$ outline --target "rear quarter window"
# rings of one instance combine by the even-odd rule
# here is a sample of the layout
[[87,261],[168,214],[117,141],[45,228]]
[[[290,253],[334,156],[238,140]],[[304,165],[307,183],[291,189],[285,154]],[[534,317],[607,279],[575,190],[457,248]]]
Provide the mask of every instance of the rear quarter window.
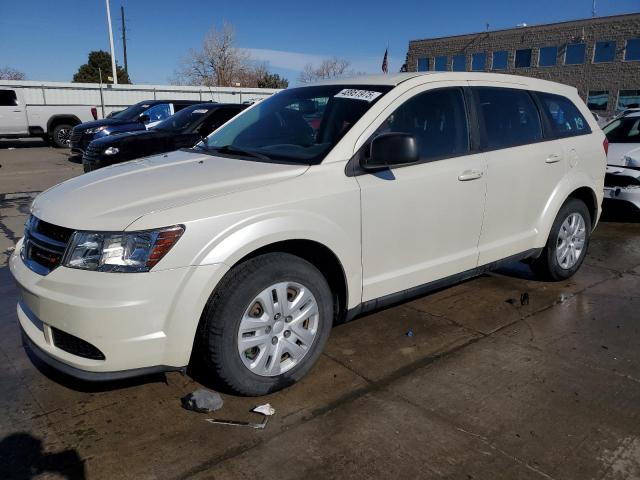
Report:
[[543,113],[546,117],[550,125],[552,137],[564,137],[591,133],[591,130],[586,120],[572,101],[564,96],[539,92],[535,92],[538,98],[542,107]]

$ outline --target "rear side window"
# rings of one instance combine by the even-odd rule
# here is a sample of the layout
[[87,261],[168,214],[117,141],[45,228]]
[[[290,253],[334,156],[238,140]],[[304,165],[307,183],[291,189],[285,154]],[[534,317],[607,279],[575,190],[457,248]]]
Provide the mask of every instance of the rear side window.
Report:
[[17,106],[17,98],[16,94],[14,90],[0,90],[0,106]]
[[563,137],[575,135],[586,134],[591,132],[587,122],[576,106],[567,98],[559,95],[537,92],[536,94],[540,100],[543,110],[544,115],[548,118],[551,126],[553,136],[558,137]]
[[640,117],[623,117],[623,118],[615,120],[603,128],[603,130],[609,142],[614,143],[640,143]]
[[432,160],[465,154],[469,151],[469,137],[464,100],[462,90],[458,88],[447,88],[424,92],[408,100],[389,116],[378,129],[376,134],[391,132],[400,132],[414,135],[417,141],[421,160]]
[[478,87],[474,89],[479,110],[483,120],[484,132],[482,144],[484,149],[497,149],[537,142],[542,139],[542,129],[538,111],[529,93],[524,90],[488,87]]

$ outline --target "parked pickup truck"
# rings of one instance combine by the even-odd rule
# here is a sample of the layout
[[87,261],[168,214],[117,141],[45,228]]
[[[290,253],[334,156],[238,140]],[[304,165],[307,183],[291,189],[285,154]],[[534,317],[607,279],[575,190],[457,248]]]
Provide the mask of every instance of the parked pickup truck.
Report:
[[27,104],[24,97],[24,93],[21,88],[12,88],[0,86],[0,138],[40,137],[48,141],[53,145],[60,148],[68,146],[72,128],[81,123],[98,119],[96,106],[48,104],[37,105]]

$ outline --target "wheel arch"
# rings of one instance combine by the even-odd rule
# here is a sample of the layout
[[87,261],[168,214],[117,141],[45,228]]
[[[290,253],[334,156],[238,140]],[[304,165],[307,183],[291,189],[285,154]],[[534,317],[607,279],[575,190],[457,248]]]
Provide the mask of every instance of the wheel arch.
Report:
[[53,129],[57,126],[61,124],[68,123],[72,126],[75,126],[83,122],[76,116],[71,114],[60,114],[50,117],[47,123],[47,134],[51,135]]
[[577,199],[581,201],[586,205],[589,212],[591,221],[592,229],[595,228],[595,225],[598,218],[598,208],[597,197],[595,193],[592,188],[585,186],[573,190],[568,196],[563,205],[568,199],[573,198]]

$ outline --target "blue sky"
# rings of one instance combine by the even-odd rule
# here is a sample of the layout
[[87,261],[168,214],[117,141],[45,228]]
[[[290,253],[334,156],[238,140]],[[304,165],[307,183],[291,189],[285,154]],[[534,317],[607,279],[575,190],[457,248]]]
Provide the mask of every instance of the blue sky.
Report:
[[[366,1],[298,0],[276,2],[236,0],[227,2],[198,0],[111,0],[117,62],[122,65],[122,48],[120,40],[120,6],[124,4],[127,23],[129,73],[135,83],[166,83],[189,48],[198,48],[206,31],[212,26],[227,21],[235,26],[238,46],[247,49],[255,59],[269,62],[271,70],[287,77],[294,83],[302,66],[333,55],[348,59],[356,71],[379,72],[384,49],[389,45],[390,71],[398,71],[404,60],[409,39],[483,31],[487,22],[491,29],[512,27],[521,22],[536,24],[590,17],[592,0],[538,0],[534,1],[488,0],[429,1],[425,0]],[[70,81],[78,66],[86,62],[88,51],[109,48],[104,0],[0,0],[0,66],[10,66],[24,72],[30,80]],[[640,11],[640,0],[597,0],[597,13],[601,16]]]

